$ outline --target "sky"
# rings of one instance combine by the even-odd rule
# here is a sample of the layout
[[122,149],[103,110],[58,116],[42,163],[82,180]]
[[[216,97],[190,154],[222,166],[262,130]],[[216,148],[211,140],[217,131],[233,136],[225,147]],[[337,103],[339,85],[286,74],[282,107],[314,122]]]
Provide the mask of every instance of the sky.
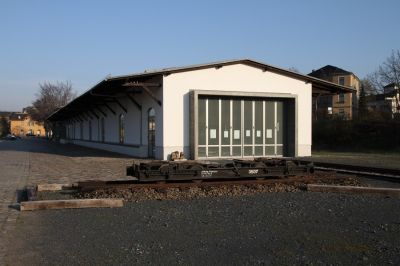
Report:
[[312,0],[279,0],[275,1],[227,0],[176,1],[172,0],[125,1],[121,0],[101,1],[55,0],[0,0],[0,111],[20,111],[34,100],[40,84],[45,82],[70,81],[75,91],[79,94],[89,89],[108,75],[123,75],[158,68],[190,65],[230,59],[248,58],[284,68],[295,68],[304,74],[329,64],[351,71],[361,78],[377,69],[393,51],[400,49],[399,18],[400,0],[338,0],[334,1]]

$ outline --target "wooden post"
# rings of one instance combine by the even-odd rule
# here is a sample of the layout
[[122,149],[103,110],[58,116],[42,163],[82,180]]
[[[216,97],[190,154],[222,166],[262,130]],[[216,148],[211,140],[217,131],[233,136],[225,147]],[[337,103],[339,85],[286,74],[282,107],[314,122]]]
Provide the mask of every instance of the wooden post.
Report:
[[20,207],[20,211],[44,210],[49,209],[60,209],[83,208],[104,208],[123,207],[123,199],[73,199],[71,200],[53,200],[33,201],[21,202]]

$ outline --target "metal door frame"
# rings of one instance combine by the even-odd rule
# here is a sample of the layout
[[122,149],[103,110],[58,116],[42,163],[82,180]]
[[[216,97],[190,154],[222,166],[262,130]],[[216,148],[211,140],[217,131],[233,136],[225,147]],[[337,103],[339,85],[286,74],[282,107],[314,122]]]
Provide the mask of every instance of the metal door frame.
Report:
[[[199,157],[198,153],[199,147],[198,142],[199,138],[198,134],[199,118],[198,108],[199,104],[199,96],[209,96],[233,97],[231,98],[241,97],[240,101],[245,99],[242,98],[263,98],[263,112],[265,115],[265,101],[267,100],[289,99],[293,100],[291,103],[292,109],[291,114],[292,132],[289,133],[292,134],[290,142],[288,144],[290,151],[289,156],[297,156],[298,152],[298,95],[287,93],[275,93],[253,92],[220,91],[194,90],[190,90],[189,95],[190,127],[190,157],[193,159],[207,158],[205,157]],[[265,148],[265,144],[265,118],[263,124],[263,144]],[[230,130],[231,150],[232,155],[232,148],[236,145],[232,145],[233,135],[233,129]],[[232,101],[230,111],[231,119],[230,123],[232,126]],[[206,139],[208,143],[208,127],[206,133]],[[229,157],[208,157],[211,158],[227,158]],[[221,136],[221,130],[219,130],[219,139]],[[253,141],[253,155],[255,145]],[[221,147],[219,150],[219,155],[221,155]],[[206,112],[208,112],[208,106],[206,106]],[[208,151],[208,144],[205,150]],[[228,158],[235,158],[233,155]],[[219,147],[222,146],[220,140]],[[206,119],[206,123],[208,123],[208,119]],[[262,153],[265,154],[265,149]],[[221,128],[220,123],[219,124],[219,128]],[[221,106],[219,103],[219,109]],[[241,123],[243,124],[243,119]]]

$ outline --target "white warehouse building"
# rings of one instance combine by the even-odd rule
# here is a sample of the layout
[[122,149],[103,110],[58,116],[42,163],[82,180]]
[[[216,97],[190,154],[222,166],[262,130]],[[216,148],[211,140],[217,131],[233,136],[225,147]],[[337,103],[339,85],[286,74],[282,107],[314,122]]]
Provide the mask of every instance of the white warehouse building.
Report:
[[184,152],[186,158],[197,159],[272,157],[286,157],[311,156],[312,122],[312,96],[352,91],[352,89],[329,82],[248,59],[243,59],[177,68],[169,68],[128,75],[112,77],[105,79],[51,115],[48,120],[62,128],[58,133],[63,142],[71,143],[130,155],[143,158],[168,159],[172,152],[177,151]]

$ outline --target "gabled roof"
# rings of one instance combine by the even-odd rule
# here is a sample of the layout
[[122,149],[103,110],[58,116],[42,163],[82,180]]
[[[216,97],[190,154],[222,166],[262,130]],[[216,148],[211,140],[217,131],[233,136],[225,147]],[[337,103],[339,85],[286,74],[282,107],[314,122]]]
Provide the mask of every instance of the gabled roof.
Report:
[[347,87],[341,86],[312,76],[306,75],[286,69],[275,66],[250,59],[239,59],[237,60],[231,60],[221,61],[203,64],[192,65],[181,67],[176,67],[164,68],[153,70],[145,70],[144,72],[112,77],[106,78],[105,81],[110,80],[116,80],[130,78],[135,77],[139,77],[155,75],[167,75],[176,73],[192,71],[210,68],[217,68],[225,66],[239,64],[243,64],[259,68],[265,71],[269,71],[310,82],[321,83],[325,83],[323,85],[338,86],[342,89],[352,89]]
[[374,94],[366,96],[366,99],[370,101],[383,101],[387,99],[388,98],[394,98],[396,96],[396,92],[394,91],[393,91],[386,93]]
[[317,70],[313,70],[312,72],[308,74],[310,76],[324,79],[325,78],[333,76],[342,75],[349,75],[353,74],[354,76],[354,73],[348,71],[335,66],[329,65],[327,65]]
[[29,116],[27,113],[12,113],[10,116],[10,120],[16,121],[20,121],[25,120],[25,118]]
[[398,87],[398,85],[395,85],[397,84],[393,82],[393,83],[388,84],[385,86],[383,87],[386,88]]
[[0,117],[9,117],[13,112],[4,111],[0,111]]
[[97,101],[95,98],[95,94],[107,94],[111,96],[120,93],[126,92],[127,87],[122,87],[124,83],[134,80],[145,80],[153,77],[162,76],[166,76],[172,74],[192,71],[210,68],[219,68],[230,65],[241,64],[247,65],[261,69],[263,71],[269,71],[304,81],[305,82],[312,83],[313,90],[323,91],[328,93],[351,92],[354,90],[348,87],[343,86],[318,78],[305,75],[250,59],[242,59],[238,60],[232,60],[222,61],[204,64],[193,65],[182,67],[177,67],[165,68],[120,76],[108,77],[98,83],[90,89],[72,101],[62,108],[56,111],[46,119],[54,121],[62,120],[77,114],[85,108],[104,102],[104,100]]

